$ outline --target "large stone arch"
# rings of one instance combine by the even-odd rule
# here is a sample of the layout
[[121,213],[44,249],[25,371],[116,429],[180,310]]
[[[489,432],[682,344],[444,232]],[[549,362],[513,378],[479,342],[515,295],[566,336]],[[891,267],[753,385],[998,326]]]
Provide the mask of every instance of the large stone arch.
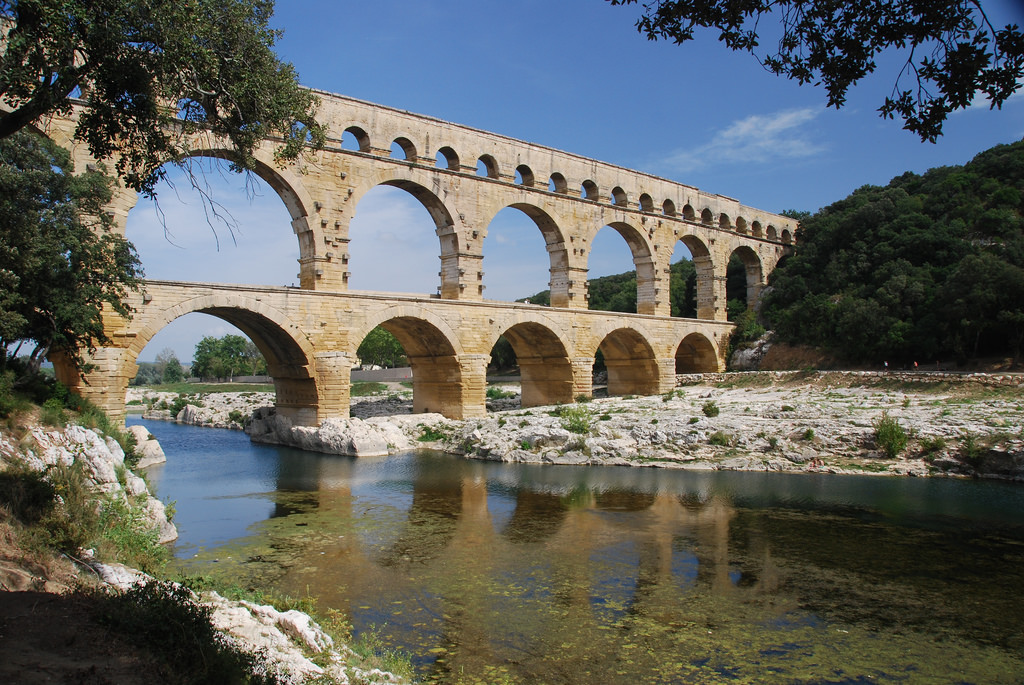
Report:
[[739,245],[730,253],[729,260],[734,255],[738,256],[744,264],[746,279],[746,290],[745,299],[748,310],[756,308],[764,283],[764,270],[761,258],[755,250],[747,245]]
[[436,412],[451,418],[463,418],[467,403],[468,390],[463,369],[463,348],[456,332],[440,318],[425,310],[410,306],[399,306],[386,309],[368,318],[367,323],[351,335],[349,343],[351,358],[355,358],[359,344],[375,327],[380,326],[396,337],[404,349],[412,370],[413,390],[413,411],[417,413]]
[[[630,250],[636,274],[637,286],[637,314],[656,314],[656,265],[650,240],[647,233],[624,221],[616,220],[604,224],[616,231],[625,241]],[[595,232],[594,237],[601,230],[602,226]]]
[[721,370],[720,357],[714,344],[704,335],[695,331],[685,336],[676,347],[675,356],[675,374],[698,373],[713,373]]
[[557,327],[548,321],[530,320],[516,322],[495,331],[489,342],[488,348],[493,347],[500,334],[507,339],[515,352],[521,376],[521,407],[528,407],[572,402],[574,389],[573,367],[569,354],[570,347],[565,339],[556,332]]
[[[205,295],[188,300],[164,310],[156,317],[148,319],[146,324],[138,331],[125,351],[124,360],[126,377],[130,378],[138,356],[153,337],[171,322],[189,313],[205,313],[224,320],[240,330],[254,342],[264,356],[275,385],[277,410],[298,425],[313,425],[326,416],[320,416],[321,410],[328,411],[330,403],[318,387],[316,371],[316,356],[314,347],[302,332],[300,326],[283,313],[252,297],[215,295]],[[120,396],[123,402],[125,388],[121,390]]]
[[[398,188],[408,193],[425,208],[435,225],[435,232],[439,241],[439,255],[441,263],[440,278],[440,291],[443,299],[459,299],[462,294],[460,286],[460,268],[464,269],[460,263],[461,252],[455,218],[459,214],[447,206],[438,194],[411,177],[413,175],[407,166],[398,168],[392,166],[379,169],[372,179],[351,188],[352,192],[348,200],[351,210],[349,220],[357,214],[359,202],[372,190],[381,186]],[[348,227],[345,228],[345,242],[349,242]]]
[[704,238],[691,231],[683,231],[675,236],[676,242],[673,246],[673,254],[678,243],[683,243],[690,252],[696,273],[697,319],[714,319],[716,303],[715,294],[715,265],[709,246]]
[[[552,306],[563,307],[568,305],[569,297],[569,269],[570,265],[565,233],[556,220],[544,209],[534,204],[519,201],[504,204],[492,211],[481,224],[485,227],[483,231],[483,245],[492,250],[494,246],[486,243],[487,229],[501,211],[508,208],[519,210],[533,222],[542,235],[549,258],[549,274],[550,302]],[[487,268],[487,250],[482,250],[483,268]]]
[[[297,238],[299,250],[299,277],[300,287],[306,289],[316,289],[318,277],[317,272],[318,264],[324,260],[320,247],[323,243],[323,233],[319,223],[309,219],[317,210],[317,205],[309,194],[301,178],[291,170],[274,162],[272,150],[265,145],[256,151],[254,164],[251,172],[268,184],[281,200],[289,213],[292,230]],[[137,203],[139,195],[134,191],[118,186],[119,190],[112,202],[115,219],[123,233],[128,213]],[[191,148],[183,161],[187,164],[188,159],[203,157],[237,162],[237,154],[230,148],[217,145],[197,146]]]
[[607,395],[651,395],[661,393],[661,373],[651,336],[631,326],[620,326],[612,329],[600,338],[597,346],[590,354],[596,354],[597,348],[601,350],[607,370]]

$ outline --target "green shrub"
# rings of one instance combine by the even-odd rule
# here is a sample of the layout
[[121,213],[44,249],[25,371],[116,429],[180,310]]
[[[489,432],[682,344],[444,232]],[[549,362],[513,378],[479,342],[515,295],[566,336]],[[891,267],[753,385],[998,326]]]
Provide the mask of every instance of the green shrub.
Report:
[[795,411],[795,407],[791,405],[782,405],[781,410],[781,411],[786,412],[790,412]]
[[815,437],[815,432],[813,428],[808,428],[801,434],[801,439],[805,441],[812,441]]
[[185,396],[180,393],[177,398],[174,399],[169,408],[172,418],[176,418],[181,411],[189,402]]
[[775,436],[770,436],[768,439],[769,448],[774,451],[778,446],[778,438]]
[[718,416],[720,412],[719,408],[715,402],[710,400],[703,404],[702,409],[703,414],[710,418]]
[[421,434],[417,440],[421,442],[433,442],[442,440],[447,437],[446,433],[434,427],[421,424],[419,427],[421,428]]
[[491,400],[506,399],[516,397],[517,392],[504,390],[498,386],[488,386],[486,390],[486,397]]
[[228,415],[229,420],[234,423],[241,424],[244,422],[245,416],[240,410],[231,410]]
[[975,435],[964,429],[962,436],[960,453],[962,460],[969,464],[974,468],[979,468],[985,449]]
[[887,412],[883,412],[881,417],[873,423],[875,443],[890,459],[900,454],[907,447],[908,437],[898,420],[890,416]]
[[700,421],[699,417],[693,416],[688,421],[689,424],[695,424],[699,422]]
[[39,419],[44,425],[61,428],[65,426],[67,422],[67,415],[62,401],[56,398],[50,398],[45,401],[40,410]]
[[580,403],[584,404],[592,401],[592,398],[590,396],[583,394],[578,394],[574,399],[576,403]]
[[145,520],[141,501],[128,504],[119,499],[108,498],[103,502],[99,516],[99,538],[96,544],[102,558],[112,558],[127,565],[150,573],[163,567],[168,559],[168,550],[158,543],[158,531],[148,527]]
[[9,369],[0,372],[0,418],[5,418],[16,412],[26,410],[30,405],[30,401],[15,391],[15,384],[16,374],[14,370]]
[[733,442],[733,437],[729,434],[721,431],[717,431],[709,437],[709,444],[719,446],[731,446]]
[[566,406],[561,408],[559,415],[561,419],[561,426],[570,432],[578,434],[586,434],[590,432],[592,415],[589,410],[584,407],[572,406]]
[[676,392],[675,389],[669,391],[662,396],[662,401],[667,402],[671,401],[675,396]]
[[602,414],[597,418],[601,421],[608,421],[612,419],[612,418],[611,414],[607,413],[603,413],[605,414]]

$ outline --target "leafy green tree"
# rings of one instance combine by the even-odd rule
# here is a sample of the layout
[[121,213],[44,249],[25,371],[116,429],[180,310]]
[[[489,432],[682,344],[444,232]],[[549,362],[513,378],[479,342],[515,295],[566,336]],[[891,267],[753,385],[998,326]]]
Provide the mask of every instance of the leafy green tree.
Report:
[[508,339],[503,336],[499,336],[490,353],[490,362],[489,367],[495,370],[503,370],[510,369],[516,366],[517,362],[517,358],[513,348]]
[[256,344],[247,339],[242,355],[245,365],[245,369],[249,374],[254,376],[267,374],[268,370],[266,361]]
[[176,356],[172,356],[167,363],[162,374],[162,382],[167,384],[181,382],[184,378],[184,372],[180,362]]
[[247,358],[247,348],[250,343],[246,337],[232,334],[228,334],[220,338],[206,336],[197,343],[193,356],[192,375],[199,378],[230,378],[252,368],[253,363],[251,359]]
[[116,171],[128,187],[150,194],[164,172],[160,165],[184,157],[188,134],[201,130],[229,139],[234,152],[233,164],[236,170],[254,168],[256,147],[268,136],[283,139],[278,151],[280,158],[295,159],[306,144],[323,145],[325,130],[313,119],[318,101],[312,92],[299,86],[295,68],[278,60],[272,49],[281,32],[269,28],[273,0],[0,0],[0,99],[7,105],[0,113],[0,138],[7,137],[47,114],[70,112],[75,101],[85,104],[75,135],[97,160],[116,159]]
[[45,138],[26,132],[0,139],[0,369],[6,365],[9,347],[31,341],[30,365],[36,369],[51,352],[60,352],[77,370],[84,367],[83,353],[107,342],[101,314],[104,305],[125,317],[131,314],[123,299],[138,286],[143,272],[132,244],[111,231],[113,221],[101,210],[110,197],[110,179],[98,170],[75,176],[69,154]]
[[[840,108],[845,104],[848,89],[876,69],[878,57],[884,52],[898,52],[906,59],[896,77],[891,94],[878,109],[884,118],[901,117],[904,128],[933,143],[942,132],[942,126],[949,113],[969,106],[978,94],[985,97],[996,109],[1021,87],[1024,70],[1024,34],[1015,23],[998,28],[990,23],[981,0],[863,0],[856,2],[829,2],[814,0],[644,0],[642,16],[635,22],[638,30],[652,40],[665,39],[680,44],[693,39],[697,29],[717,30],[719,40],[732,50],[749,52],[769,71],[804,84],[813,83],[825,86],[829,106]],[[608,0],[614,5],[633,5],[638,0]],[[778,46],[773,50],[762,50],[762,32],[768,40],[764,43]],[[913,81],[907,88],[901,81],[904,76]]]
[[219,344],[219,340],[211,336],[204,336],[196,345],[193,355],[193,359],[191,367],[191,372],[194,377],[201,378],[219,377],[221,366]]
[[135,377],[130,381],[130,385],[135,386],[146,386],[159,385],[162,381],[162,374],[158,373],[155,363],[140,362],[138,365],[138,371]]
[[367,335],[357,349],[357,354],[362,363],[387,368],[392,368],[406,363],[405,352],[397,338],[384,328],[378,326]]

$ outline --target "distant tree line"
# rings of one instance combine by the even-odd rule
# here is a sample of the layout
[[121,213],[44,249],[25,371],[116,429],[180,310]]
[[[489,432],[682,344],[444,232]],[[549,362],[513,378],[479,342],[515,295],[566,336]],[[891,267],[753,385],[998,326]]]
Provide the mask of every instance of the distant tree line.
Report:
[[[254,343],[243,336],[228,334],[220,338],[206,336],[196,345],[189,374],[197,378],[211,378],[230,380],[235,376],[251,376],[267,375],[268,371],[266,362],[262,354]],[[132,385],[145,386],[180,382],[186,379],[186,371],[172,349],[166,348],[156,355],[155,362],[141,362],[136,376],[132,381]]]
[[1008,355],[1020,359],[1024,333],[1024,140],[982,152],[966,165],[935,168],[922,175],[907,172],[883,187],[865,186],[802,221],[796,253],[773,272],[764,305],[765,316],[781,340],[822,346],[852,361],[919,361],[950,357],[962,362],[974,357]]

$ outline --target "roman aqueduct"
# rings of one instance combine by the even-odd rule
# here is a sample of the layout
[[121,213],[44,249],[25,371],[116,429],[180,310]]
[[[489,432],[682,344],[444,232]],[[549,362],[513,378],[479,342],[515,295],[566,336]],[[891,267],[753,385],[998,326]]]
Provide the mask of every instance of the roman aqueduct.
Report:
[[[278,194],[288,209],[299,248],[299,287],[250,286],[149,280],[132,299],[133,318],[105,317],[110,343],[92,354],[93,369],[82,379],[57,358],[57,377],[119,418],[123,418],[125,390],[137,371],[136,358],[153,336],[174,319],[194,311],[214,315],[240,328],[264,353],[276,386],[278,410],[302,425],[348,414],[350,377],[360,342],[378,324],[393,333],[405,348],[413,371],[414,411],[436,411],[456,419],[485,413],[486,368],[493,345],[502,334],[511,342],[521,368],[524,406],[565,402],[592,393],[592,367],[599,348],[608,367],[608,394],[656,394],[673,388],[676,372],[720,371],[732,326],[726,316],[726,268],[731,257],[738,254],[745,264],[748,306],[755,304],[768,275],[791,248],[797,221],[742,205],[737,200],[596,160],[421,115],[322,92],[319,119],[330,129],[328,145],[284,167],[274,161],[275,140],[267,140],[259,151],[259,174]],[[362,197],[381,184],[406,190],[426,208],[435,225],[440,270],[437,293],[401,295],[349,290],[349,224]],[[549,261],[551,306],[485,300],[485,239],[490,221],[507,206],[519,209],[530,218],[545,241]],[[628,244],[637,274],[637,314],[588,310],[587,278],[589,250],[597,231],[610,225]],[[681,241],[691,253],[697,273],[697,319],[670,317],[669,268],[674,248]],[[42,131],[72,151],[78,169],[94,162],[73,138],[75,116],[44,121]],[[138,195],[121,188],[109,208],[122,231]],[[197,138],[194,155],[231,158],[227,147]]]

